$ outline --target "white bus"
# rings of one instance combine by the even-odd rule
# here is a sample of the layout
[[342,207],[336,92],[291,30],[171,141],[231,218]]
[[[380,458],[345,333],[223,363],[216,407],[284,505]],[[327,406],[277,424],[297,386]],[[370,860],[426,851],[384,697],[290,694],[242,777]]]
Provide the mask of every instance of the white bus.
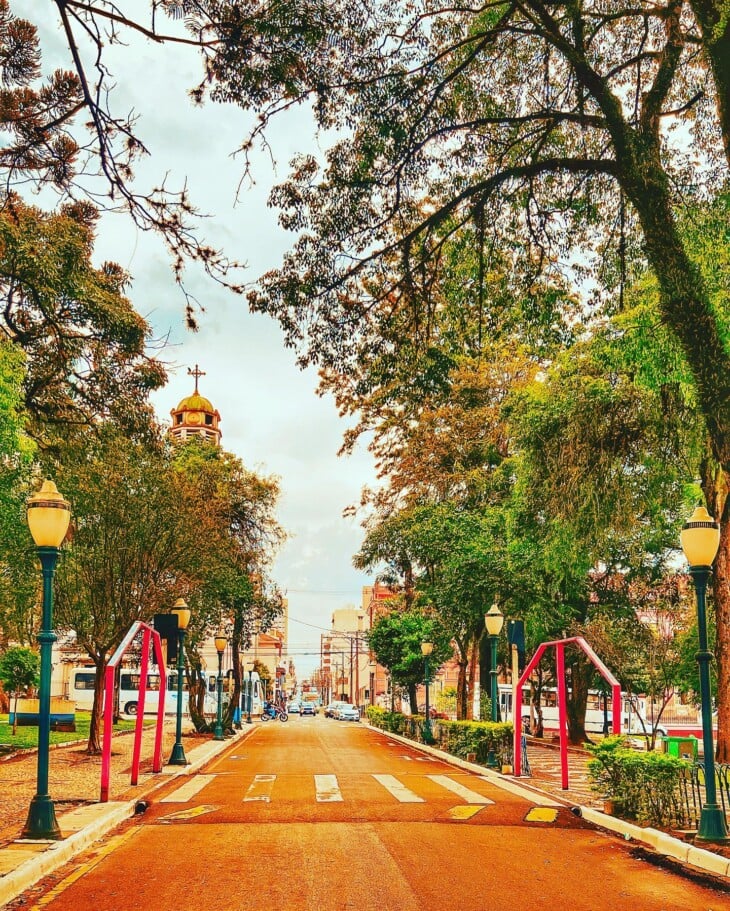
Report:
[[[94,667],[71,668],[67,686],[67,697],[75,702],[77,709],[91,710],[93,705],[96,671]],[[121,668],[118,674],[118,705],[121,713],[133,716],[138,713],[138,695],[140,680],[139,669]],[[158,705],[158,694],[160,686],[160,675],[156,670],[149,670],[147,676],[147,686],[144,713],[156,713]],[[217,684],[216,675],[202,672],[206,687],[203,710],[205,714],[215,714],[217,709]],[[177,670],[171,670],[166,674],[165,714],[177,714]],[[183,674],[183,714],[189,714],[187,677]],[[224,681],[223,702],[227,703],[229,698]]]
[[[609,733],[612,731],[612,702],[610,694],[606,697],[596,690],[589,690],[585,718],[585,729],[587,733],[602,733],[607,719]],[[652,725],[642,714],[641,707],[623,691],[621,697],[621,733],[640,735],[651,733]],[[557,692],[555,688],[543,687],[541,691],[541,708],[544,728],[548,730],[557,730],[559,726]],[[505,719],[512,719],[512,688],[508,685],[500,684],[498,688],[501,717]],[[522,721],[531,720],[530,701],[530,688],[527,684],[523,687],[522,698]],[[667,737],[667,730],[661,722],[657,727],[656,732],[659,736]],[[604,713],[604,698],[608,702]]]

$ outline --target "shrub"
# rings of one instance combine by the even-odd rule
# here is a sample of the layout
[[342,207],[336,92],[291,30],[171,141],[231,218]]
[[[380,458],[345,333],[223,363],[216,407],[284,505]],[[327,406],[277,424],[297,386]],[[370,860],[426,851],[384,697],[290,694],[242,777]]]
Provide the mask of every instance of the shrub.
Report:
[[[474,754],[477,762],[486,763],[489,756],[493,754],[498,764],[510,762],[512,753],[512,724],[508,723],[434,720],[431,725],[433,737],[439,747],[452,754],[466,759],[469,754]],[[399,713],[389,712],[379,707],[369,706],[366,713],[368,720],[376,727],[424,742],[423,727],[425,719],[421,716],[405,716]]]
[[607,737],[600,743],[586,747],[594,756],[587,764],[592,789],[604,797],[618,801],[617,812],[623,817],[652,825],[669,826],[682,821],[681,780],[691,764],[675,757],[653,752],[639,752],[627,747],[625,739],[620,736]]

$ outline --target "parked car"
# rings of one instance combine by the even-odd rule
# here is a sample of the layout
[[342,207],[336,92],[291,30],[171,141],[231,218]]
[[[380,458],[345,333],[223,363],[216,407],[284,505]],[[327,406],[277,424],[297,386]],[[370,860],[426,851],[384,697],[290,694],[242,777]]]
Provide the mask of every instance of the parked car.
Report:
[[347,704],[340,701],[331,701],[326,707],[324,713],[325,717],[336,718],[337,716],[337,711],[341,706]]
[[358,707],[353,705],[345,704],[339,708],[337,717],[339,720],[352,721],[360,721],[360,713]]
[[296,701],[290,701],[287,706],[287,714],[300,713],[300,704]]
[[316,712],[314,703],[306,702],[301,705],[300,712],[300,716],[309,715],[315,716]]

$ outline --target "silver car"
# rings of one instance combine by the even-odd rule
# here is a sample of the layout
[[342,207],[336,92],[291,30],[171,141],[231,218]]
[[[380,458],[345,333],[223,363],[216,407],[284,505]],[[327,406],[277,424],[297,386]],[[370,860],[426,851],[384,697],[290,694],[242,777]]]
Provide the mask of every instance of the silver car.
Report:
[[352,721],[360,721],[360,713],[358,707],[350,704],[346,704],[340,707],[336,716],[339,720]]

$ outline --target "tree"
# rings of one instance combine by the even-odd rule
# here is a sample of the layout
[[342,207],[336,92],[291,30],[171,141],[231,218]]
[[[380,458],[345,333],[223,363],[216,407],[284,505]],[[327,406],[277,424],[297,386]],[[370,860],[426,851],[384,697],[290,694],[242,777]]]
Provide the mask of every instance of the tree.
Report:
[[15,697],[13,729],[13,736],[15,736],[17,728],[17,701],[20,694],[38,685],[39,677],[40,658],[36,652],[24,647],[14,647],[6,650],[0,657],[0,682],[7,693]]
[[418,712],[417,688],[424,680],[424,658],[421,651],[421,642],[430,641],[435,645],[430,661],[432,672],[452,655],[448,634],[427,611],[420,609],[402,610],[394,609],[390,613],[379,616],[368,633],[368,643],[375,655],[378,663],[388,670],[393,684],[407,688],[412,714]]
[[24,515],[24,503],[29,491],[29,480],[35,448],[25,429],[27,417],[23,405],[24,358],[22,352],[10,342],[0,338],[0,455],[3,467],[0,477],[0,640],[4,644],[10,641],[28,643],[32,641],[35,625],[34,611],[38,586],[38,579],[32,545]]
[[195,624],[188,642],[189,669],[192,719],[200,731],[208,726],[202,714],[204,682],[201,675],[197,644],[220,628],[225,630],[231,649],[234,688],[230,698],[226,723],[230,724],[235,707],[239,704],[242,684],[240,655],[249,647],[255,633],[267,630],[281,613],[281,594],[270,577],[269,567],[279,545],[286,535],[274,516],[280,489],[276,478],[258,475],[247,469],[235,455],[194,438],[175,448],[173,462],[175,473],[185,486],[187,503],[197,517],[196,524],[204,535],[205,547],[201,565],[203,571],[189,601],[195,610]]
[[152,412],[148,400],[149,393],[162,386],[167,378],[162,364],[147,352],[151,327],[135,311],[123,293],[130,277],[116,264],[107,262],[98,268],[92,265],[96,212],[90,205],[69,205],[50,215],[10,195],[0,209],[0,330],[25,354],[24,400],[31,422],[29,429],[46,448],[60,432],[67,437],[72,428],[85,430],[100,419],[114,419],[131,433],[145,432]]
[[202,518],[190,508],[185,486],[171,468],[169,453],[161,443],[154,445],[132,442],[111,425],[104,425],[82,447],[75,442],[63,454],[55,472],[59,487],[72,504],[73,532],[58,568],[55,619],[59,628],[75,631],[77,641],[96,666],[96,685],[88,748],[90,752],[99,752],[104,669],[107,661],[135,620],[151,621],[155,613],[167,612],[178,596],[187,596],[203,572],[205,538],[190,532]]

